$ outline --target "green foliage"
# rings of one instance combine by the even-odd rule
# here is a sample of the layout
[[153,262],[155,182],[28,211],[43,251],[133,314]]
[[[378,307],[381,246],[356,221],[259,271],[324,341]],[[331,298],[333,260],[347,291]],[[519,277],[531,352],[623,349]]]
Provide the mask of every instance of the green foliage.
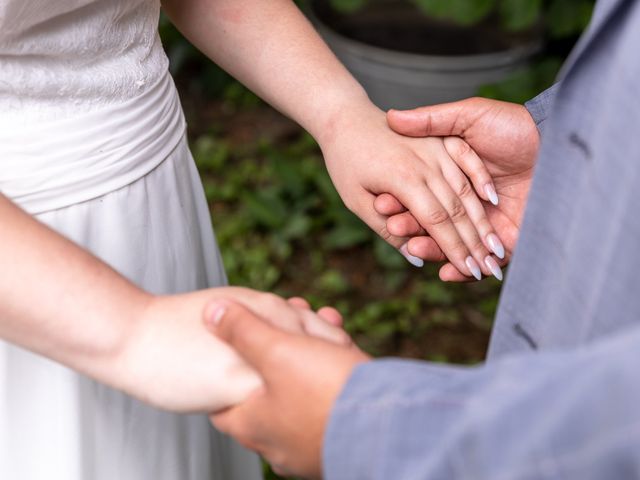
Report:
[[332,7],[342,12],[349,13],[355,12],[362,8],[367,2],[367,0],[329,0]]
[[472,1],[466,0],[413,0],[414,3],[426,14],[435,18],[453,21],[462,25],[469,25],[474,24],[485,18],[491,12],[495,5],[495,0],[476,0]]
[[550,5],[547,11],[547,25],[552,37],[560,38],[580,34],[588,23],[591,17],[594,2],[591,0],[553,0]]
[[503,24],[506,29],[512,31],[518,31],[526,29],[533,25],[540,18],[542,7],[542,0],[502,0],[498,5]]

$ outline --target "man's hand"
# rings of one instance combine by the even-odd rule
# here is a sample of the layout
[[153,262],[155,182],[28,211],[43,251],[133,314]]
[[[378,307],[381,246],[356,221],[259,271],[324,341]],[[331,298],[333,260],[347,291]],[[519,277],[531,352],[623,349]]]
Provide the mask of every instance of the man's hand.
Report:
[[217,300],[208,305],[205,311],[205,324],[221,339],[226,342],[252,367],[262,376],[263,386],[241,404],[212,415],[211,420],[218,429],[235,437],[240,443],[264,456],[278,473],[313,478],[321,477],[321,455],[324,432],[333,404],[356,365],[370,359],[353,345],[337,345],[315,338],[283,331],[270,325],[246,307],[228,300]]
[[[467,172],[453,161],[441,138],[409,138],[393,132],[388,126],[384,112],[372,106],[359,109],[344,109],[323,131],[319,141],[329,173],[345,205],[411,261],[418,260],[407,255],[405,245],[408,239],[401,236],[390,235],[386,226],[386,217],[377,213],[372,206],[377,194],[388,192],[393,194],[412,214],[416,220],[438,244],[449,261],[468,276],[491,275],[491,271],[484,265],[484,260],[492,251],[486,238],[495,233],[480,200],[489,200],[485,192],[476,195],[467,177],[474,178],[474,172]],[[418,261],[413,264],[420,266],[424,262]]]
[[[515,246],[539,148],[539,136],[536,125],[527,110],[522,105],[481,98],[472,98],[467,100],[406,111],[388,111],[387,118],[390,127],[397,132],[411,137],[432,136],[444,136],[446,148],[456,163],[466,166],[465,171],[477,169],[479,182],[474,181],[475,188],[480,191],[492,178],[499,198],[499,204],[495,206],[485,202],[488,217],[505,247],[505,264]],[[411,254],[430,261],[442,261],[446,259],[435,240],[427,235],[415,219],[396,198],[387,193],[376,197],[375,208],[379,214],[388,216],[387,229],[391,235],[402,237],[414,237],[409,241],[408,249]],[[459,281],[469,279],[449,262],[440,269],[440,279],[447,281]],[[483,176],[482,162],[486,171]]]

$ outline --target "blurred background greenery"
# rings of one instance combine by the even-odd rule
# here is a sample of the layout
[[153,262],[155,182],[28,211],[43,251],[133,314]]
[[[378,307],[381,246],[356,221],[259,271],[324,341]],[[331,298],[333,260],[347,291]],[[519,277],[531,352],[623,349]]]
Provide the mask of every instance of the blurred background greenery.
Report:
[[[331,183],[314,139],[292,122],[280,115],[198,52],[163,18],[161,22],[161,34],[187,115],[191,145],[204,184],[224,262],[231,283],[275,292],[284,296],[305,295],[315,307],[330,304],[340,309],[346,318],[346,328],[364,349],[375,355],[390,355],[464,364],[479,362],[484,356],[501,285],[490,279],[463,285],[440,283],[435,265],[416,270],[346,210]],[[461,26],[493,21],[495,28],[516,31],[538,28],[542,33],[544,47],[533,61],[500,84],[480,87],[480,95],[522,103],[552,84],[561,64],[590,18],[592,0],[408,0],[427,14]],[[327,0],[337,12],[355,16],[373,0]],[[269,471],[268,478],[278,478]]]

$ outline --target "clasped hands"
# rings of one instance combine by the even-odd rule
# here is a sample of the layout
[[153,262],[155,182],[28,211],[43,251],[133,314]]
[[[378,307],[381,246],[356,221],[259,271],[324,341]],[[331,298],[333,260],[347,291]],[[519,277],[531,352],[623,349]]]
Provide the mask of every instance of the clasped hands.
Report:
[[[212,421],[221,430],[230,434],[243,444],[263,455],[279,473],[318,479],[322,474],[322,450],[324,435],[332,407],[355,367],[371,359],[353,344],[343,339],[330,341],[280,330],[271,323],[279,314],[271,311],[255,313],[245,306],[228,300],[220,300],[207,305],[205,319],[211,332],[233,348],[261,377],[263,383],[244,402],[213,414]],[[490,180],[495,187],[499,202],[495,205],[484,196],[482,206],[490,223],[484,230],[499,235],[505,250],[501,265],[507,262],[515,246],[539,146],[537,127],[524,106],[477,98],[406,112],[390,111],[387,116],[389,126],[399,134],[412,137],[441,136],[447,152],[472,180],[477,191]],[[378,226],[381,233],[391,244],[407,249],[405,253],[429,261],[452,260],[440,269],[440,278],[450,281],[469,280],[468,264],[447,257],[448,247],[440,244],[439,239],[448,237],[441,231],[430,229],[420,212],[420,202],[397,190],[392,193],[366,192],[374,208],[367,212],[366,204],[347,205],[372,226]],[[342,321],[337,312],[325,309],[319,312],[318,320],[337,326]],[[298,299],[279,305],[285,309],[310,312],[305,301]]]
[[[209,411],[214,425],[265,457],[279,473],[315,478],[322,476],[322,444],[331,409],[356,366],[370,360],[342,331],[340,313],[327,307],[314,314],[303,299],[284,300],[276,296],[239,288],[227,287],[168,297],[153,297],[142,320],[130,336],[132,340],[121,357],[127,383],[119,387],[149,403],[175,411]],[[538,148],[538,130],[523,106],[483,99],[469,100],[406,112],[388,112],[388,125],[380,126],[378,117],[351,127],[351,135],[369,135],[359,150],[339,137],[346,133],[338,124],[332,135],[320,142],[330,172],[347,206],[392,244],[414,257],[432,261],[451,260],[439,270],[442,280],[463,281],[474,275],[464,257],[468,243],[459,239],[476,237],[471,256],[497,254],[487,237],[491,234],[498,235],[505,251],[500,263],[506,263],[515,245]],[[469,182],[455,167],[459,164],[480,193],[490,180],[500,201],[494,206],[486,191],[481,203],[470,188],[457,188],[459,202],[481,210],[475,218],[471,212],[434,222],[434,215],[423,213],[442,206],[440,199],[451,198],[451,184]],[[396,141],[396,155],[414,156],[408,165],[421,165],[421,156],[435,155],[452,160],[430,165],[426,174],[408,168],[401,157],[390,159],[397,162],[396,169],[385,173],[377,163],[381,151]],[[364,170],[350,176],[341,171],[341,160]],[[441,198],[428,189],[448,193]],[[203,334],[203,323],[213,335]],[[351,183],[355,177],[360,183],[355,189]],[[445,139],[409,137],[440,136]],[[453,250],[447,242],[453,237]],[[383,132],[371,137],[371,131]]]

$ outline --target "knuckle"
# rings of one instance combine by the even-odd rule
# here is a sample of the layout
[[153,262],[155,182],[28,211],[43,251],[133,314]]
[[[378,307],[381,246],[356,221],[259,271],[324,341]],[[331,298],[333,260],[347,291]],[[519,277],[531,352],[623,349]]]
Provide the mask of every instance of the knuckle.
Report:
[[463,204],[457,199],[451,203],[449,210],[449,216],[453,222],[459,222],[467,218],[467,213],[465,208]]
[[471,246],[471,250],[475,252],[480,252],[485,253],[486,248],[485,247],[482,241],[479,237],[476,237],[472,242]]
[[433,226],[438,226],[447,223],[450,219],[449,215],[446,210],[439,208],[428,213],[426,221],[427,221],[428,225]]
[[389,231],[387,226],[385,223],[383,226],[379,228],[377,232],[380,237],[384,240],[388,242],[393,236]]
[[281,368],[289,362],[289,353],[290,355],[289,347],[285,344],[281,342],[275,342],[265,347],[265,358],[266,364],[274,366],[274,367]]
[[451,139],[447,139],[447,151],[455,157],[462,158],[467,156],[471,152],[471,148],[468,143],[461,139],[457,138],[453,138]]
[[282,307],[285,302],[283,299],[275,294],[271,293],[264,293],[263,296],[263,300],[262,298],[264,304],[269,307],[276,308]]
[[[399,166],[394,173],[394,176],[400,185],[408,185],[417,186],[416,181],[418,177],[415,170],[407,165]],[[397,161],[395,165],[399,165]]]
[[457,185],[455,192],[460,198],[465,198],[473,196],[474,192],[470,182],[463,178]]
[[464,259],[470,254],[465,244],[460,240],[452,244],[449,249],[449,253],[446,255],[450,258],[455,258]]

